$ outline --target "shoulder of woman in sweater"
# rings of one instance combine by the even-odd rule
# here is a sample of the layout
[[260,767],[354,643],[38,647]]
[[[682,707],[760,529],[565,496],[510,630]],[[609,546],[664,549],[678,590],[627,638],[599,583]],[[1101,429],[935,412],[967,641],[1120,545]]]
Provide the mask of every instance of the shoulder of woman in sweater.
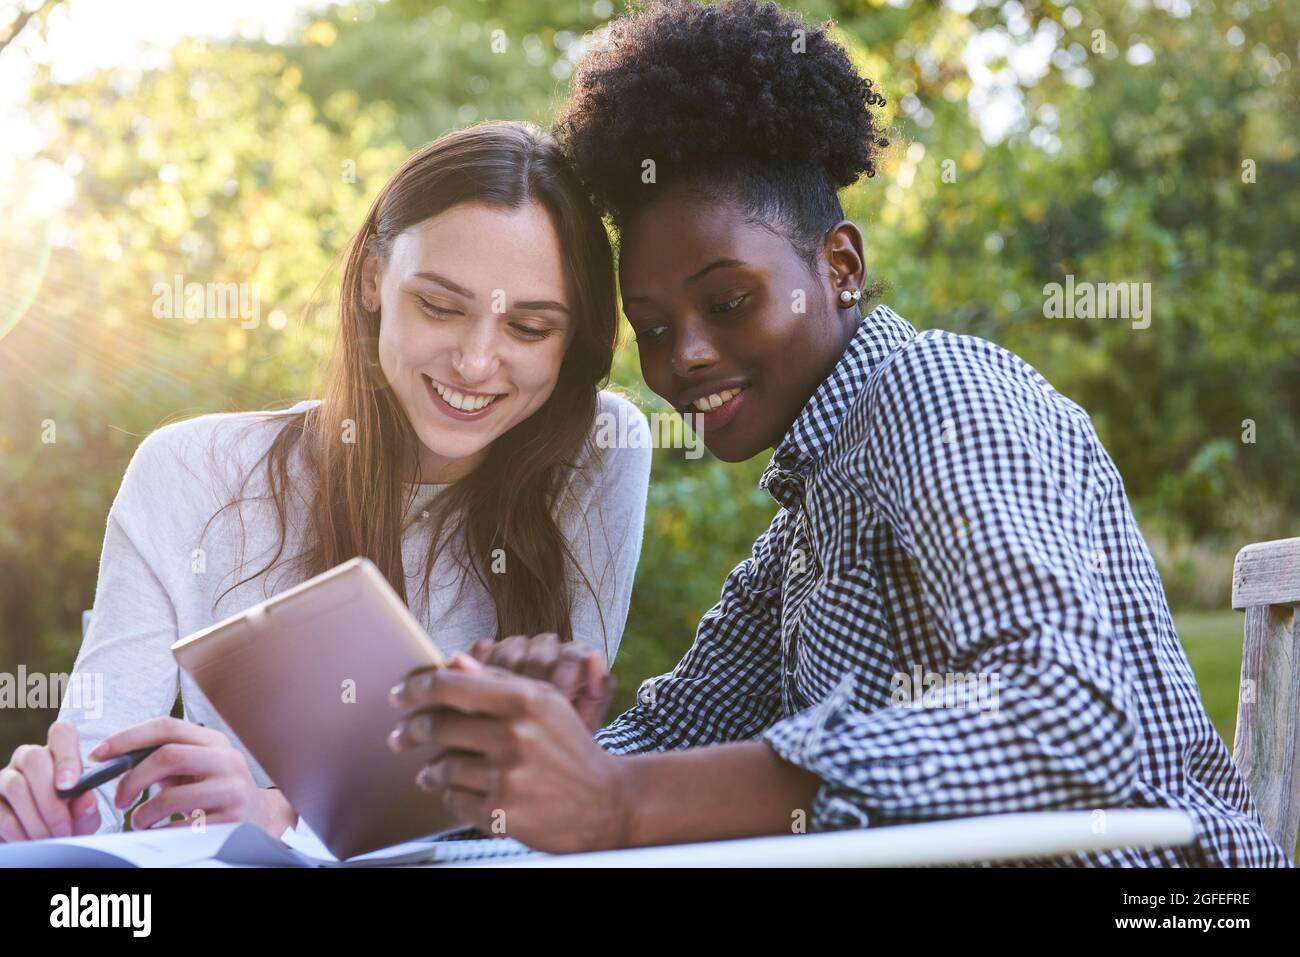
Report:
[[320,400],[304,400],[287,409],[245,412],[207,413],[166,423],[149,433],[136,449],[128,465],[113,506],[116,511],[129,505],[143,509],[174,508],[183,501],[207,505],[219,498],[222,505],[238,493],[255,465],[264,457],[289,414],[309,408]]
[[646,484],[649,478],[653,439],[646,415],[628,398],[609,388],[598,392],[597,409],[587,442],[579,456],[574,478],[576,487],[585,489],[606,488],[612,484]]

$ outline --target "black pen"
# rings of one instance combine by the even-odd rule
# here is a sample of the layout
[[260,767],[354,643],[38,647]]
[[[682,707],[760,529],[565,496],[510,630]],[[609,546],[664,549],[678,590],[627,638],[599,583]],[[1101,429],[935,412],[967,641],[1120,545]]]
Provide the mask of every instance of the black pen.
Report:
[[157,745],[131,751],[115,757],[84,772],[80,779],[72,786],[56,789],[57,796],[64,800],[75,798],[84,793],[118,777],[136,766],[162,745]]

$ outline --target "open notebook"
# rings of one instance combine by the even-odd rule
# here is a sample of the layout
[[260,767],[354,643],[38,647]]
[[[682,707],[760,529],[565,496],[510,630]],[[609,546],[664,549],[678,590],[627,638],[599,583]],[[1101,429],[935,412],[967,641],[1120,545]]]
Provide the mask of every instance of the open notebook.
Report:
[[202,830],[181,826],[138,831],[0,844],[0,867],[177,867],[200,866],[345,867],[443,863],[537,854],[513,839],[428,840],[404,843],[339,862],[311,832],[287,831],[280,842],[252,823],[209,825]]

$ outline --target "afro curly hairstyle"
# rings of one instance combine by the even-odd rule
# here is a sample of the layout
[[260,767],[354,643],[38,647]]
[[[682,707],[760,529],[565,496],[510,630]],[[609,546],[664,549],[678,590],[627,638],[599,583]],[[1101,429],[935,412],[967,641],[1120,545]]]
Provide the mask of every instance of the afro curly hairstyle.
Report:
[[[582,180],[621,233],[639,210],[671,186],[682,185],[705,199],[734,201],[746,209],[754,221],[784,233],[812,269],[827,229],[844,217],[837,190],[876,173],[876,155],[889,145],[873,109],[886,103],[883,95],[853,67],[844,49],[826,35],[831,22],[815,27],[771,2],[733,0],[717,5],[668,0],[636,9],[611,24],[607,36],[580,60],[569,100],[554,128]],[[654,160],[654,183],[643,182],[644,160]]]

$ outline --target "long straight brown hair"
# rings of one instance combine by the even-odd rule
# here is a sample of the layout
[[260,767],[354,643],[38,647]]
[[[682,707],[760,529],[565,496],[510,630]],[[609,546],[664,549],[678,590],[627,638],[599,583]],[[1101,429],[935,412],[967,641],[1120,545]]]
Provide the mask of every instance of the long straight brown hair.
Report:
[[[404,601],[408,601],[401,546],[409,500],[402,483],[418,481],[417,438],[381,369],[377,355],[380,312],[364,308],[361,266],[372,248],[384,263],[396,237],[408,228],[463,202],[476,202],[514,209],[536,201],[548,212],[563,250],[573,329],[553,394],[535,413],[495,440],[478,469],[440,494],[431,515],[431,543],[424,570],[425,589],[438,554],[447,549],[462,567],[461,588],[472,573],[496,604],[496,637],[554,631],[564,640],[572,640],[571,583],[586,579],[567,545],[554,512],[559,497],[585,459],[601,386],[609,374],[618,331],[612,257],[604,225],[552,138],[529,124],[487,123],[443,135],[411,156],[379,193],[347,252],[339,305],[339,324],[321,403],[298,413],[269,413],[285,420],[268,450],[244,479],[237,498],[222,509],[238,505],[252,475],[264,464],[268,490],[277,514],[279,547],[266,566],[226,590],[267,572],[281,560],[285,547],[290,494],[302,494],[310,517],[301,554],[285,561],[305,580],[357,555],[371,559]],[[291,488],[288,460],[296,448],[302,451],[304,488]]]

